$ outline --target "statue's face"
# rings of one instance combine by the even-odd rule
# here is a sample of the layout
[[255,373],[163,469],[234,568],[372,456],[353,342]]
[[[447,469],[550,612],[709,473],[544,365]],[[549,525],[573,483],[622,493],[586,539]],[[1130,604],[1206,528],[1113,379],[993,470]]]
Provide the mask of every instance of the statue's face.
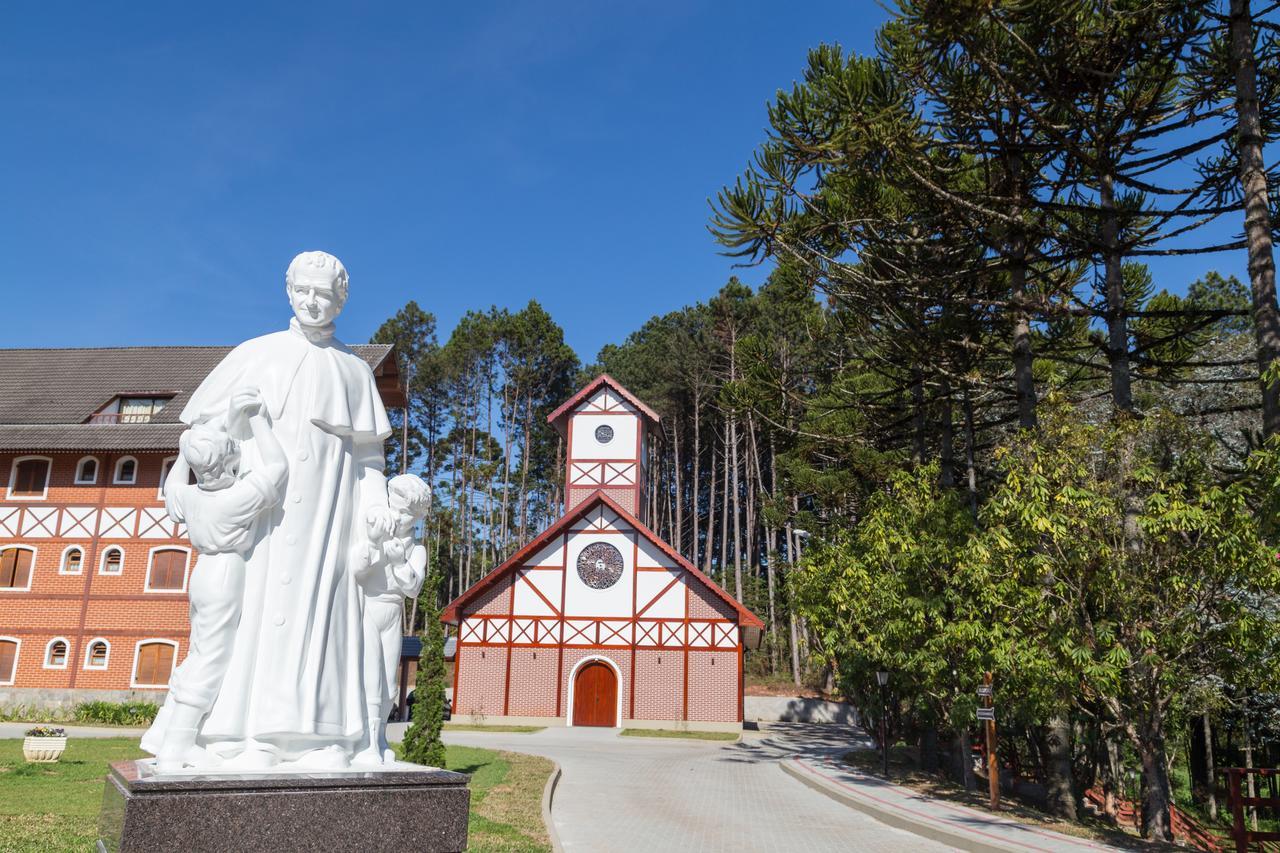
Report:
[[303,326],[323,326],[333,321],[341,312],[343,304],[331,280],[322,279],[310,279],[298,276],[292,283],[287,285],[287,293],[295,316]]

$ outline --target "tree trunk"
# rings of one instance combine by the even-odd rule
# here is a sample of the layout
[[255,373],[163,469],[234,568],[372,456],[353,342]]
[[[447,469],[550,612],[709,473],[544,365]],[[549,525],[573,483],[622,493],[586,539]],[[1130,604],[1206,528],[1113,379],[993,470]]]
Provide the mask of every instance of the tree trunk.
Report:
[[976,479],[975,445],[976,439],[975,433],[974,412],[970,389],[967,385],[964,390],[963,403],[963,411],[966,446],[965,452],[966,470],[966,487],[971,513],[976,521],[978,515],[978,499]]
[[1138,749],[1142,765],[1142,806],[1141,827],[1143,837],[1152,840],[1172,842],[1170,806],[1171,802],[1171,791],[1163,732],[1158,721],[1152,721],[1139,740]]
[[1212,821],[1217,821],[1218,813],[1216,795],[1216,774],[1215,770],[1211,720],[1209,714],[1205,713],[1202,718],[1204,742],[1204,749],[1206,788],[1206,801],[1208,814]]
[[1127,320],[1127,307],[1124,300],[1123,277],[1123,258],[1119,242],[1119,222],[1114,199],[1113,177],[1108,174],[1100,178],[1100,201],[1103,213],[1101,233],[1106,301],[1105,321],[1107,326],[1108,355],[1113,406],[1116,412],[1127,413],[1133,411]]
[[1230,0],[1230,54],[1235,76],[1240,181],[1243,189],[1248,261],[1258,364],[1262,385],[1263,425],[1264,437],[1280,432],[1280,381],[1268,375],[1270,368],[1280,355],[1280,314],[1277,304],[1271,218],[1263,151],[1264,138],[1257,91],[1253,25],[1249,0]]
[[714,537],[714,524],[717,495],[717,482],[715,464],[714,431],[708,447],[709,463],[708,473],[709,487],[709,497],[707,507],[707,517],[703,547],[704,551],[704,573],[711,577],[712,569]]
[[681,472],[680,439],[679,422],[678,418],[673,418],[673,446],[674,514],[672,536],[671,540],[674,544],[677,552],[685,555],[684,542],[684,514]]
[[910,392],[914,411],[913,417],[914,453],[917,461],[922,464],[926,461],[926,422],[925,399],[923,379],[919,371],[912,370],[912,383]]
[[739,497],[740,488],[739,477],[739,471],[740,461],[738,449],[737,430],[737,419],[735,415],[730,417],[730,429],[732,481],[733,542],[734,572],[734,594],[737,601],[741,603],[743,599],[742,590],[742,564],[741,521]]
[[961,726],[957,733],[956,740],[957,745],[956,754],[958,778],[962,783],[965,790],[974,790],[976,786],[972,757],[972,745],[968,728]]
[[728,526],[731,503],[730,496],[730,453],[729,420],[727,417],[724,426],[722,461],[723,472],[723,486],[724,496],[722,500],[719,566],[722,587],[728,587]]
[[1106,756],[1106,771],[1104,781],[1104,815],[1113,824],[1117,824],[1119,815],[1118,794],[1122,789],[1119,745],[1113,737],[1104,736],[1104,745]]
[[941,408],[939,428],[940,483],[942,487],[950,489],[954,484],[954,428],[950,380],[943,375],[941,382],[940,404]]
[[699,562],[699,539],[698,532],[700,483],[700,455],[701,451],[700,432],[701,413],[700,408],[700,394],[695,392],[693,402],[694,414],[694,442],[692,464],[692,475],[690,501],[691,506],[690,510],[692,533],[689,559],[692,565],[697,566]]
[[1073,821],[1077,818],[1076,799],[1073,789],[1072,767],[1071,724],[1064,715],[1059,714],[1052,717],[1043,728],[1042,737],[1045,748],[1045,775],[1047,802],[1047,810],[1053,815]]
[[[1254,769],[1253,749],[1250,724],[1246,717],[1242,726],[1244,741],[1244,765],[1246,769]],[[1256,797],[1255,776],[1251,774],[1245,774],[1246,788],[1245,796],[1251,798]],[[1252,831],[1258,831],[1258,817],[1256,807],[1250,805],[1248,812]]]

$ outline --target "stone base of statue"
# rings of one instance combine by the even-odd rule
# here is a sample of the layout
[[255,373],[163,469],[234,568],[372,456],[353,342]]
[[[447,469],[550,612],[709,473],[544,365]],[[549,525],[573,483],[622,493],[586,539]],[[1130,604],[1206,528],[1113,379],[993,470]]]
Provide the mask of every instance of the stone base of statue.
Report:
[[337,772],[155,775],[151,760],[113,762],[106,782],[97,853],[182,850],[191,853],[234,850],[243,852],[299,850],[330,851],[460,851],[466,848],[469,800],[466,775],[401,762],[376,772],[354,770]]

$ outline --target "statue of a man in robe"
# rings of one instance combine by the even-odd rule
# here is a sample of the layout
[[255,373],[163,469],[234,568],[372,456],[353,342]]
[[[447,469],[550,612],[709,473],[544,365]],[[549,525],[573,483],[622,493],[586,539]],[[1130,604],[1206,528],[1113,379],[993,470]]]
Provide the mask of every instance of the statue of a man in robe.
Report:
[[246,562],[244,604],[229,665],[216,701],[200,727],[198,742],[224,768],[261,769],[283,765],[322,770],[345,768],[367,739],[368,726],[361,672],[361,592],[352,555],[366,542],[371,528],[391,533],[396,523],[387,505],[383,444],[391,429],[369,365],[334,336],[334,323],[348,295],[348,274],[338,259],[324,252],[304,252],[291,261],[286,274],[286,292],[294,313],[289,329],[250,340],[235,348],[195,391],[180,418],[186,424],[216,422],[242,441],[242,467],[251,470],[258,462],[252,434],[229,413],[231,398],[246,387],[258,388],[274,434],[288,458],[289,472],[282,502],[260,521]]

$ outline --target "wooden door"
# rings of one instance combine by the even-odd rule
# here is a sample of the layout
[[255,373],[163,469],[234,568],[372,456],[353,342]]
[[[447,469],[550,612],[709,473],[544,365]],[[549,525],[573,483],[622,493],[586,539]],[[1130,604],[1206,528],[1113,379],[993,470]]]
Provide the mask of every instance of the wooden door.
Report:
[[611,667],[600,661],[590,661],[577,672],[574,688],[573,726],[586,726],[614,727],[617,723],[616,717],[617,707],[617,679]]

